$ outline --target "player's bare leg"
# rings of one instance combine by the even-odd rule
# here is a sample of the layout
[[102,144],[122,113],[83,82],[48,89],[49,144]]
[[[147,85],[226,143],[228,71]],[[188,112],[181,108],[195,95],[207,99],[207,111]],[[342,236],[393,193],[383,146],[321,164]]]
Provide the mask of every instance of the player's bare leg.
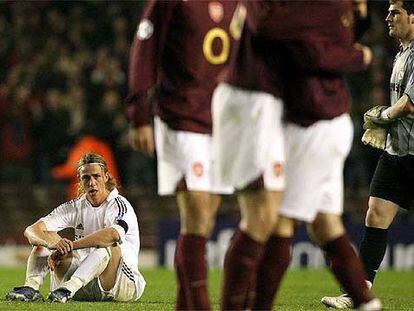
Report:
[[255,297],[253,306],[253,310],[271,310],[279,287],[283,277],[290,263],[290,249],[297,222],[295,220],[279,215],[277,222],[272,231],[272,234],[266,244],[265,250],[262,259],[258,268],[258,275],[257,279]]
[[27,301],[36,301],[44,298],[40,294],[39,290],[44,281],[44,279],[48,273],[47,259],[50,253],[48,249],[42,246],[34,246],[28,258],[27,263],[26,274],[26,278],[24,286],[20,287],[15,287],[12,291],[8,293],[6,297],[8,300]]
[[177,241],[175,259],[175,263],[178,282],[178,289],[176,303],[176,310],[211,310],[209,299],[207,283],[208,269],[208,264],[206,260],[206,243],[214,227],[217,210],[221,200],[220,196],[206,192],[196,191],[181,191],[177,193],[177,199],[180,215],[180,236]]
[[238,196],[241,212],[241,220],[238,229],[226,254],[224,265],[224,282],[222,292],[222,301],[221,306],[222,310],[244,310],[250,308],[253,303],[257,273],[257,268],[262,256],[266,242],[277,219],[277,212],[282,196],[281,192],[270,191],[262,190],[249,190],[241,191]]
[[116,246],[117,247],[112,247],[110,248],[111,252],[111,257],[105,269],[99,276],[100,282],[104,290],[107,291],[111,290],[114,286],[116,281],[118,269],[120,264],[121,258],[122,256],[120,247]]
[[365,281],[365,273],[362,264],[358,258],[356,253],[352,247],[348,238],[346,235],[340,215],[319,213],[313,222],[308,225],[308,230],[315,241],[326,253],[331,262],[330,268],[341,285],[344,290],[349,294],[354,303],[353,307],[361,307],[368,304],[373,304],[373,310],[381,310],[381,303],[375,297],[368,287]]

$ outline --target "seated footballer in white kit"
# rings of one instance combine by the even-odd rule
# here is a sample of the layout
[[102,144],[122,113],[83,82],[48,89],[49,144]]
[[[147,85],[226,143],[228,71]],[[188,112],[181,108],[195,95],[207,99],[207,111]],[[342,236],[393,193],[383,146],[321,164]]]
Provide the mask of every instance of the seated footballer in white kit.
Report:
[[[49,215],[41,218],[33,224],[26,228],[24,234],[33,248],[27,263],[26,280],[24,286],[15,288],[7,294],[7,300],[26,301],[34,301],[43,299],[39,289],[50,269],[51,275],[51,290],[47,298],[52,302],[59,302],[64,303],[71,299],[81,301],[104,301],[108,300],[123,301],[134,301],[140,298],[144,290],[146,283],[138,268],[138,255],[140,247],[139,230],[137,218],[132,205],[116,190],[116,180],[109,174],[105,159],[96,153],[86,153],[79,161],[77,165],[79,184],[79,197],[63,204],[54,209]],[[75,228],[75,242],[60,236],[57,232],[66,228]]]

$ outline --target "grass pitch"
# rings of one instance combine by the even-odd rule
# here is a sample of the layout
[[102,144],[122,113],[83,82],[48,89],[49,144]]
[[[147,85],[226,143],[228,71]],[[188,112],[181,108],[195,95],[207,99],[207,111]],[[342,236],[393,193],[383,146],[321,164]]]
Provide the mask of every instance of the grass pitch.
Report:
[[[21,268],[0,268],[0,310],[71,310],[90,311],[97,310],[101,311],[110,310],[174,310],[175,277],[173,271],[161,268],[145,269],[142,272],[147,281],[147,288],[139,301],[134,303],[125,303],[105,302],[101,303],[75,302],[70,302],[66,304],[51,304],[47,302],[25,303],[10,302],[5,300],[5,295],[14,286],[23,285],[25,270]],[[328,310],[319,303],[321,296],[338,294],[338,287],[328,270],[290,270],[284,280],[274,309],[287,311],[310,310]],[[405,311],[414,310],[414,271],[397,272],[393,271],[380,271],[375,284],[375,292],[381,299],[386,311]],[[219,303],[221,271],[215,270],[210,273],[209,285],[211,299],[215,310],[219,310]],[[49,282],[46,282],[41,291],[45,297],[48,292]]]

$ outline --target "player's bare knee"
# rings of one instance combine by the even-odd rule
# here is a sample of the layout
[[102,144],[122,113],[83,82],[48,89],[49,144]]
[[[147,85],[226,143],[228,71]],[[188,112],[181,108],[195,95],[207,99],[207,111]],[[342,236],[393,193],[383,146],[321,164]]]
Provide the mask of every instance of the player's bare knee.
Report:
[[369,207],[367,212],[365,222],[368,227],[372,227],[385,229],[390,226],[395,216],[398,212],[400,207],[396,204],[390,201],[375,197],[370,197],[369,200],[368,207]]
[[112,247],[107,247],[106,250],[109,255],[109,262],[115,261],[116,262],[117,262],[121,259],[122,255],[121,250],[119,246],[110,246]]
[[370,227],[381,228],[386,227],[387,229],[388,225],[389,227],[388,220],[389,217],[384,209],[377,205],[371,205],[368,210],[367,212],[365,221],[367,226]]
[[188,234],[194,234],[208,237],[210,235],[214,225],[211,220],[205,220],[202,218],[197,218],[199,219],[195,219],[188,221],[186,221],[185,225],[182,225],[182,232]]
[[274,235],[281,237],[291,237],[294,235],[295,229],[295,221],[292,219],[282,216],[279,215],[278,219],[273,228],[272,233]]
[[277,214],[268,213],[260,214],[258,213],[257,217],[252,217],[241,222],[240,226],[242,230],[247,232],[252,238],[260,242],[266,241],[270,235],[275,225],[277,218]]
[[314,240],[318,245],[322,245],[339,237],[343,235],[345,232],[341,218],[339,215],[319,213],[315,219],[312,223],[308,225],[308,231],[311,235]]

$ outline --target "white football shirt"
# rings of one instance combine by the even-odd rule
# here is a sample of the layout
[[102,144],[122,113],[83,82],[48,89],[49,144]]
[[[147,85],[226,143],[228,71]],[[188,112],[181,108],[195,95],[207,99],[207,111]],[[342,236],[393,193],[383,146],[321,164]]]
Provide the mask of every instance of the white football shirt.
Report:
[[[66,228],[75,228],[75,240],[83,237],[103,228],[112,227],[117,230],[121,238],[119,244],[122,254],[123,260],[134,272],[138,272],[138,255],[140,247],[139,230],[137,218],[133,208],[126,198],[120,195],[117,189],[113,189],[109,194],[105,201],[99,206],[95,207],[90,204],[85,195],[70,201],[62,204],[56,208],[48,215],[39,219],[44,222],[48,231],[59,231]],[[78,249],[77,252],[82,261],[94,248]]]

